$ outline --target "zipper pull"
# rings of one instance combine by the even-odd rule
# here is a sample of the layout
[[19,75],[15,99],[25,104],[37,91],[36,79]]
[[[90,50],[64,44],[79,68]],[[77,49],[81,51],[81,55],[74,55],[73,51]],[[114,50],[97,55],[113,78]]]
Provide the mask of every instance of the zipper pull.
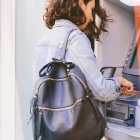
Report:
[[37,101],[38,97],[37,93],[36,93],[33,98],[33,106],[36,106]]
[[29,120],[30,121],[26,123],[29,124],[32,119],[34,111],[36,110],[36,106],[32,106],[31,113]]
[[29,124],[32,119],[32,115],[31,115],[28,122],[26,123]]
[[41,116],[43,112],[43,108],[38,108],[38,111]]
[[[33,116],[33,113],[32,112],[29,119],[29,121],[27,122],[28,125],[32,119]],[[33,112],[33,111],[32,111]]]
[[26,124],[29,124],[32,119],[34,110],[36,110],[36,106],[38,95],[37,94],[37,92],[33,98],[32,106],[30,108],[30,115],[31,113],[29,120],[30,121]]

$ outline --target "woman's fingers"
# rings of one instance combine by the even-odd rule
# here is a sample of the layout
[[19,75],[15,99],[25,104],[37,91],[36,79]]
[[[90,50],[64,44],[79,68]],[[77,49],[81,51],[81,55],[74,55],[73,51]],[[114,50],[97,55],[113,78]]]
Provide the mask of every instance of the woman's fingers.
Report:
[[133,90],[133,86],[123,86],[123,93],[126,95],[131,95]]
[[134,93],[135,94],[139,94],[140,92],[137,91],[132,88],[134,87],[131,87],[123,86],[123,91],[122,89],[123,94],[128,95],[130,95]]
[[[121,85],[123,89],[122,88],[122,93],[126,95],[137,94],[139,94],[140,92],[134,90],[133,87],[133,83],[132,83],[126,79],[124,78],[119,78],[118,76],[118,80],[119,80]],[[121,79],[121,80],[120,81],[120,79]]]
[[131,87],[126,87],[126,91],[128,94],[132,94],[133,89],[132,85]]
[[127,95],[127,93],[126,88],[123,88],[122,91],[123,94]]
[[134,88],[132,92],[135,94],[140,94],[140,92],[136,91],[135,92]]

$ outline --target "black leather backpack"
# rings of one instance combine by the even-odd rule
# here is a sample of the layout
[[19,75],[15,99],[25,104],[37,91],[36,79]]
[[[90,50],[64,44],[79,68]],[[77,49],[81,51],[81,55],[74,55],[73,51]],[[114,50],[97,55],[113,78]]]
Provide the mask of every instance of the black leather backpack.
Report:
[[99,140],[103,137],[106,124],[105,120],[96,106],[95,101],[93,97],[93,93],[91,91],[88,86],[84,75],[78,66],[71,62],[67,62],[64,60],[67,43],[67,39],[72,31],[67,34],[62,51],[62,60],[55,59],[43,67],[39,72],[40,77],[36,82],[34,86],[33,92],[33,96],[31,98],[31,113],[32,127],[34,140]]

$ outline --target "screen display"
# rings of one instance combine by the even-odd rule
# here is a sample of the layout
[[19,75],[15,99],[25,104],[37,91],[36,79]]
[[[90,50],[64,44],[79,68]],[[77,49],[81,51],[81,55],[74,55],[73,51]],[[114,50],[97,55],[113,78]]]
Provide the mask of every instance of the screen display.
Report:
[[132,61],[130,67],[132,69],[138,69],[138,58],[137,51],[135,51]]

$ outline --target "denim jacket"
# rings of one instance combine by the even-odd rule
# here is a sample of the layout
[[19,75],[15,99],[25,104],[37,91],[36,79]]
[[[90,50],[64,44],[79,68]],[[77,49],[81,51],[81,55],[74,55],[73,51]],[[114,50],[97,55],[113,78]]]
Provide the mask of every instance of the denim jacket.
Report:
[[89,40],[85,34],[74,24],[70,21],[69,20],[59,19],[61,20],[56,20],[54,25],[52,29],[50,29],[47,33],[41,40],[36,48],[35,52],[33,65],[34,81],[35,82],[38,77],[39,70],[46,64],[53,60],[52,59],[52,58],[56,58],[60,59],[63,45],[65,38],[66,35],[70,30],[75,29],[70,35],[68,41],[66,53],[65,60],[69,62],[73,62],[79,66],[82,71],[85,75],[88,84],[93,93],[95,98],[98,100],[105,101],[109,101],[115,99],[120,93],[120,87],[119,83],[116,78],[111,78],[105,79],[100,72],[97,62],[96,58],[92,50],[90,41]]

